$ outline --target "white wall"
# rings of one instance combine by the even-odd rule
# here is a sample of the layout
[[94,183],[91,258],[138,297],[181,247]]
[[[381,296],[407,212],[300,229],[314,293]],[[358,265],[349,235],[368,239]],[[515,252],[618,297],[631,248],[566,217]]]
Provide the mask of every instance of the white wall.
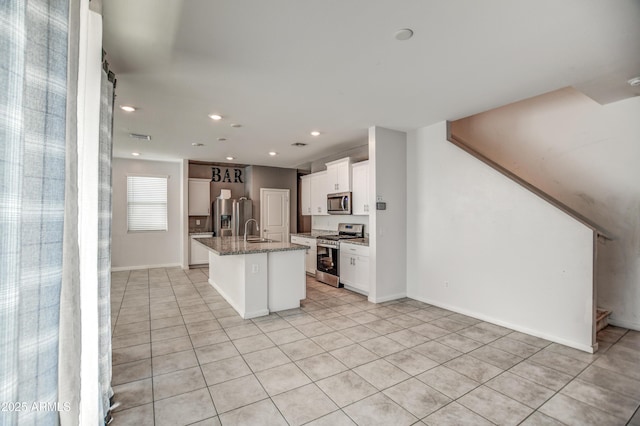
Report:
[[304,170],[310,170],[311,173],[319,172],[327,169],[326,164],[327,163],[347,157],[351,157],[353,163],[368,160],[368,141],[364,140],[362,145],[344,150],[315,160],[307,164],[301,165],[296,168]]
[[[112,233],[112,270],[183,265],[183,204],[181,192],[183,187],[181,162],[164,162],[113,158],[113,210]],[[168,183],[168,232],[127,232],[127,187],[126,180],[128,174],[134,174],[152,176],[169,176]]]
[[[98,183],[100,116],[102,17],[89,9],[88,0],[82,0],[80,6],[80,20],[78,60],[78,102],[77,106],[78,142],[78,240],[80,259],[80,319],[81,323],[80,364],[80,397],[79,424],[98,424],[102,422],[101,393],[99,378],[99,364],[100,356],[99,339],[98,296]],[[77,419],[72,419],[69,424],[75,424]]]
[[404,297],[407,291],[406,278],[406,259],[407,247],[406,243],[407,225],[406,207],[407,199],[407,135],[403,132],[372,126],[369,130],[369,159],[370,165],[369,188],[369,205],[376,206],[376,199],[386,202],[386,210],[371,210],[369,217],[370,231],[369,235],[370,285],[369,300],[377,303]]
[[593,234],[591,230],[446,140],[446,122],[413,131],[409,136],[407,152],[407,180],[408,184],[407,223],[407,292],[410,297],[587,351],[592,350],[593,294],[592,266]]
[[485,155],[613,233],[614,239],[599,245],[597,266],[598,306],[613,311],[610,323],[640,330],[640,184],[640,142],[640,96],[603,106],[572,88],[566,88],[458,121],[452,124],[452,131]]

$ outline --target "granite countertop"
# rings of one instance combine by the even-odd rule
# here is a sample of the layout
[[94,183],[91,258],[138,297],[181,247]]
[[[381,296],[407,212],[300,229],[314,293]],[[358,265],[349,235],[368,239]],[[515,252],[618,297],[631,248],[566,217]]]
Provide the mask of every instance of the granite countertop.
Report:
[[298,236],[308,238],[316,238],[320,236],[327,235],[337,234],[337,231],[323,230],[313,230],[310,232],[299,233],[295,233],[289,234],[293,236]]
[[193,230],[190,229],[189,231],[189,235],[211,235],[214,233],[211,231]]
[[303,250],[308,250],[307,246],[285,242],[244,242],[243,238],[233,237],[208,237],[203,238],[195,238],[196,241],[202,244],[211,251],[221,256],[228,255],[236,255],[284,251]]
[[351,244],[365,246],[369,246],[369,239],[367,238],[357,238],[355,239],[350,239],[341,241],[341,244],[345,243],[347,244]]

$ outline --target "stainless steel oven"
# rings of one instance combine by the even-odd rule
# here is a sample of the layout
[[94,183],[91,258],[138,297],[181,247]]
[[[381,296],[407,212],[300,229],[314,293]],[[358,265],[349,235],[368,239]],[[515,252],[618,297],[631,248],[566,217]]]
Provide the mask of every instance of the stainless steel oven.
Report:
[[337,287],[339,286],[339,242],[319,238],[317,241],[317,256],[316,279],[327,284]]
[[352,224],[340,223],[338,227],[338,234],[334,235],[325,235],[317,238],[317,253],[316,280],[336,287],[340,286],[339,274],[340,270],[339,259],[340,255],[339,248],[341,239],[362,238],[364,235],[364,225],[360,224]]

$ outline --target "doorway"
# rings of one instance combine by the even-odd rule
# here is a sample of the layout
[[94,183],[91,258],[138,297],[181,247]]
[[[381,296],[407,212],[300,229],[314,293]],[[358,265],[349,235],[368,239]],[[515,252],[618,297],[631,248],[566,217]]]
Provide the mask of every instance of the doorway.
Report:
[[288,242],[290,231],[290,189],[282,189],[260,188],[260,203],[261,207],[260,222],[261,233],[262,237],[270,240]]

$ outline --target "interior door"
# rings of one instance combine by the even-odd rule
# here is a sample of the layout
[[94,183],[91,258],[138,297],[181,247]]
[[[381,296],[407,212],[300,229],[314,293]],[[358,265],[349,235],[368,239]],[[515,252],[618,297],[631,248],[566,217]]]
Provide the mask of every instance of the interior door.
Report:
[[276,189],[260,188],[260,194],[261,212],[260,225],[262,237],[276,241],[289,241],[290,205],[288,189]]

